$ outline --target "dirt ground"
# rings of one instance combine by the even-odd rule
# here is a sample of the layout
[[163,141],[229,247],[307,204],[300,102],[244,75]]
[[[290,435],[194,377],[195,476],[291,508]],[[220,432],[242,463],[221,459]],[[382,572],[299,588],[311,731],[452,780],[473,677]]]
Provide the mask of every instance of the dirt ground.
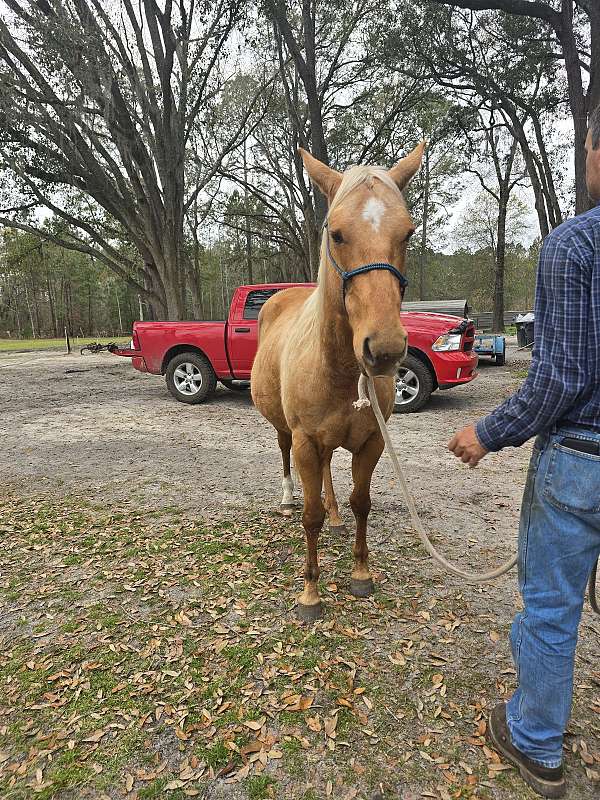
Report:
[[[303,543],[298,515],[286,522],[274,513],[281,495],[280,457],[272,429],[253,408],[249,396],[221,389],[207,405],[189,406],[175,402],[160,377],[141,375],[113,355],[0,354],[0,535],[6,546],[0,560],[0,586],[5,596],[0,625],[0,791],[5,798],[104,797],[319,798],[530,798],[534,796],[484,745],[485,709],[512,690],[514,680],[506,636],[518,600],[515,574],[478,588],[441,573],[419,547],[387,462],[382,459],[373,479],[369,545],[378,589],[373,599],[356,601],[348,594],[350,543],[323,534],[321,579],[327,611],[325,620],[308,629],[294,621],[293,601],[301,583]],[[509,351],[506,368],[482,364],[479,378],[470,385],[435,394],[421,414],[393,416],[389,426],[420,511],[437,544],[450,557],[475,570],[505,560],[515,548],[519,508],[530,446],[487,457],[477,470],[469,470],[448,454],[446,443],[454,431],[488,411],[517,388],[527,366]],[[578,654],[574,713],[567,737],[566,762],[572,800],[590,800],[600,795],[600,677],[597,658],[600,623],[585,606]],[[64,676],[65,689],[107,647],[126,655],[97,668],[123,677],[106,688],[82,684],[95,699],[77,714],[81,697],[52,692],[51,669]],[[333,458],[334,480],[344,519],[350,527],[350,455],[341,451]],[[147,667],[152,640],[167,648],[155,686],[140,695],[132,690]],[[115,741],[135,727],[148,735],[114,761],[104,738],[112,725]],[[211,653],[198,674],[191,672],[195,652]],[[128,692],[128,703],[118,708],[106,700]],[[154,761],[142,763],[140,752],[151,749]],[[196,696],[198,679],[212,691]],[[109,535],[115,550],[98,549]],[[203,703],[206,714],[189,723]],[[186,695],[188,712],[176,716]],[[196,540],[206,542],[205,551],[194,550]],[[224,702],[228,712],[214,722]],[[135,651],[146,666],[129,659]]]

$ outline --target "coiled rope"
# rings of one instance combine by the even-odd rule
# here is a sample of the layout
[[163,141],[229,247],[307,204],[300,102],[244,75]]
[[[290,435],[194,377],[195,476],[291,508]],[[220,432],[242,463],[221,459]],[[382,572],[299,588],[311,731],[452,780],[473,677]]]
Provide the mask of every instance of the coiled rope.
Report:
[[[517,555],[494,570],[480,573],[470,573],[449,561],[435,549],[429,538],[417,511],[416,506],[392,443],[388,430],[379,405],[373,379],[361,375],[359,382],[359,397],[355,404],[356,408],[362,408],[370,403],[380,428],[384,441],[386,450],[392,464],[393,470],[400,483],[406,504],[408,508],[413,526],[423,545],[431,556],[449,572],[463,578],[469,582],[477,583],[490,581],[505,574],[513,568],[517,562]],[[368,399],[365,393],[365,381],[368,386]]]

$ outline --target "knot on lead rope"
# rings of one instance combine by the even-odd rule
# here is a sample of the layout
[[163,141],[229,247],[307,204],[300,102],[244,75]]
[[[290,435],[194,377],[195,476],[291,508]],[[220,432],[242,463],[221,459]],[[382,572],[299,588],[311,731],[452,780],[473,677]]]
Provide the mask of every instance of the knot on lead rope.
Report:
[[370,407],[371,403],[368,397],[368,384],[366,376],[361,373],[358,383],[358,399],[352,403],[355,409],[359,410],[365,407]]

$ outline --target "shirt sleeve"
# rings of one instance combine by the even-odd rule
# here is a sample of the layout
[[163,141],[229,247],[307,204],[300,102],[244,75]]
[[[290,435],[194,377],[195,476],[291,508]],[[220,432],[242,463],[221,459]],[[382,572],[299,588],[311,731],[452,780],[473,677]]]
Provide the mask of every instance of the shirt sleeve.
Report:
[[592,264],[584,246],[576,241],[574,236],[556,236],[552,234],[545,241],[540,257],[537,274],[534,333],[535,341],[531,365],[526,379],[518,391],[476,424],[477,438],[488,451],[497,451],[507,446],[518,446],[563,418],[588,386],[586,349],[588,341],[587,333],[590,301]]

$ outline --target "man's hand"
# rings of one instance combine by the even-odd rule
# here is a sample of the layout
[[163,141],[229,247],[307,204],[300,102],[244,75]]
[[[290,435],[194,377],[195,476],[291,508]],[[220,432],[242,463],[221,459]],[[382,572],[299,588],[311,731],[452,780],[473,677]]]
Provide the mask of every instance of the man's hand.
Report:
[[480,443],[478,439],[473,425],[469,425],[457,433],[450,441],[448,445],[449,450],[456,456],[471,467],[475,467],[479,462],[488,452]]

